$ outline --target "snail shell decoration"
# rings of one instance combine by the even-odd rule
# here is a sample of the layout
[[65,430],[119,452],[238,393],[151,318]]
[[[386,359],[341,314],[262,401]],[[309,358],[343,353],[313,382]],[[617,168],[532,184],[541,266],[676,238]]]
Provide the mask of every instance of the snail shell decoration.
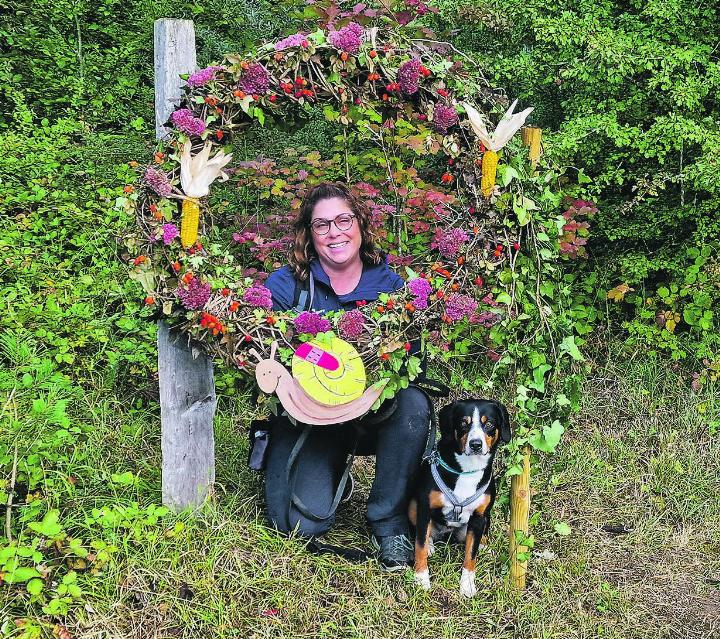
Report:
[[255,371],[257,385],[265,394],[276,393],[288,415],[301,423],[315,425],[327,425],[341,423],[355,419],[367,413],[381,394],[388,379],[381,380],[365,390],[365,374],[361,359],[353,347],[339,338],[331,338],[331,351],[312,342],[304,343],[297,349],[293,359],[293,372],[298,378],[294,377],[275,357],[278,345],[276,340],[271,343],[270,359],[265,359],[254,349],[249,350],[259,361]]

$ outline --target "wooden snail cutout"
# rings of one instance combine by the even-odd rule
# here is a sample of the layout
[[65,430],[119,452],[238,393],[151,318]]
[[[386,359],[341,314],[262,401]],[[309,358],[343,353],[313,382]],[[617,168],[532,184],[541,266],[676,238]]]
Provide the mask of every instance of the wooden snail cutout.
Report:
[[[322,372],[311,372],[311,389],[321,387],[326,390],[320,395],[326,399],[328,388],[318,380],[328,378],[327,373],[344,372],[349,376],[349,384],[336,386],[344,391],[340,396],[345,398],[343,403],[330,404],[319,401],[308,394],[301,384],[275,357],[278,345],[277,340],[271,343],[270,358],[265,360],[254,348],[249,350],[259,361],[255,371],[256,380],[259,388],[266,394],[276,393],[285,411],[293,418],[299,422],[312,425],[329,425],[345,422],[362,416],[367,413],[379,397],[388,380],[384,379],[374,384],[359,395],[344,389],[356,389],[358,383],[356,362],[348,364],[348,351],[344,349],[339,354],[338,366],[326,357],[322,359],[324,354],[334,359],[335,354],[328,352],[314,344],[310,343],[310,347],[299,346],[300,355],[296,354],[294,359],[301,359],[310,366],[318,366],[311,361],[316,359]],[[354,348],[345,342],[338,340],[349,347],[359,359]],[[361,386],[365,384],[365,376],[363,367]],[[305,382],[309,376],[304,372]],[[355,398],[347,400],[350,395]],[[311,353],[313,348],[318,350]]]

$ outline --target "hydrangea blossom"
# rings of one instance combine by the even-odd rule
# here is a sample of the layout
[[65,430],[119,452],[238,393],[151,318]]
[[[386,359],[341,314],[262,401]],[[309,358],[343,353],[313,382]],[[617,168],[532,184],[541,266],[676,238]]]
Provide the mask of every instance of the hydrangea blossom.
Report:
[[330,31],[328,34],[328,39],[332,46],[347,53],[354,54],[358,51],[362,42],[362,38],[364,30],[362,26],[357,23],[352,22],[336,31]]
[[243,301],[252,306],[269,310],[272,308],[272,295],[269,289],[259,284],[256,283],[246,290],[243,296]]
[[204,121],[200,118],[195,117],[190,109],[185,108],[174,111],[171,117],[172,122],[177,129],[189,135],[200,136],[205,130],[206,126]]
[[417,92],[419,88],[420,76],[421,75],[420,68],[422,66],[420,60],[416,59],[411,59],[401,65],[398,70],[397,81],[400,86],[401,91],[407,95],[411,95]]
[[162,197],[168,197],[172,192],[172,186],[167,174],[162,170],[152,167],[148,167],[145,172],[144,178],[149,187],[159,195]]
[[443,257],[450,259],[455,258],[464,244],[469,238],[468,234],[460,228],[454,228],[447,231],[440,229],[436,230],[435,238],[431,244],[431,248],[437,248]]
[[263,95],[267,92],[270,85],[270,77],[265,67],[259,63],[253,63],[244,71],[238,83],[238,87],[246,93]]
[[304,48],[308,46],[308,41],[306,36],[302,33],[298,33],[287,37],[284,39],[276,43],[274,47],[276,51],[281,51],[288,48],[300,46]]
[[364,324],[365,318],[361,311],[354,309],[343,314],[338,322],[338,328],[342,337],[353,340],[359,338],[362,334],[364,330]]
[[170,245],[174,239],[178,237],[179,233],[178,229],[176,225],[171,223],[163,224],[163,231],[162,238],[165,245]]
[[439,132],[444,134],[448,131],[446,130],[458,122],[458,115],[456,110],[452,107],[441,104],[437,104],[434,109],[433,118],[433,124],[435,129]]
[[478,302],[469,296],[461,294],[451,294],[446,298],[445,307],[445,313],[450,320],[457,321],[469,316],[477,310]]
[[299,333],[305,333],[313,335],[313,336],[320,332],[324,332],[331,329],[331,325],[329,321],[318,313],[312,312],[304,311],[294,319],[294,326]]
[[210,298],[211,290],[211,285],[208,283],[203,283],[197,278],[192,278],[186,287],[179,286],[176,293],[182,304],[189,310],[197,310],[202,309]]
[[216,71],[224,69],[222,66],[209,66],[190,75],[186,83],[192,88],[202,86],[213,79]]

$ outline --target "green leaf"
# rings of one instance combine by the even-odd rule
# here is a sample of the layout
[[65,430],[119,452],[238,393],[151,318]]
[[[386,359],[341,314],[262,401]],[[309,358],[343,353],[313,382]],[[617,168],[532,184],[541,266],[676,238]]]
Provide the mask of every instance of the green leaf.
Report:
[[62,532],[62,526],[58,523],[59,517],[59,510],[54,509],[47,512],[41,522],[32,522],[27,525],[32,530],[46,537],[53,537]]
[[44,584],[42,580],[37,578],[33,578],[26,584],[26,588],[28,592],[32,595],[39,595],[42,591],[44,587]]
[[579,361],[584,361],[584,358],[579,349],[575,343],[575,336],[570,335],[565,337],[560,344],[560,349],[563,351],[568,353],[574,360]]
[[505,292],[501,292],[496,298],[497,303],[505,304],[509,305],[510,304],[512,300],[509,294]]
[[6,574],[4,580],[8,583],[21,583],[41,576],[39,572],[34,568],[21,566]]
[[551,425],[543,427],[542,434],[534,430],[528,438],[528,441],[533,448],[542,452],[553,453],[565,430],[559,420],[555,420]]
[[554,529],[557,534],[561,536],[567,536],[571,534],[571,529],[569,525],[563,522],[559,522],[554,525]]

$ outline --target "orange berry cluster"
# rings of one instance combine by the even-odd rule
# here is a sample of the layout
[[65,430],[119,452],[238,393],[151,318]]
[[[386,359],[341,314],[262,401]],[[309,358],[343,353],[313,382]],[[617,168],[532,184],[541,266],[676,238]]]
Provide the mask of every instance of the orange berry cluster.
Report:
[[213,335],[217,335],[220,333],[226,333],[227,328],[218,318],[207,312],[203,312],[200,323],[201,327],[205,328],[210,331],[211,331]]

